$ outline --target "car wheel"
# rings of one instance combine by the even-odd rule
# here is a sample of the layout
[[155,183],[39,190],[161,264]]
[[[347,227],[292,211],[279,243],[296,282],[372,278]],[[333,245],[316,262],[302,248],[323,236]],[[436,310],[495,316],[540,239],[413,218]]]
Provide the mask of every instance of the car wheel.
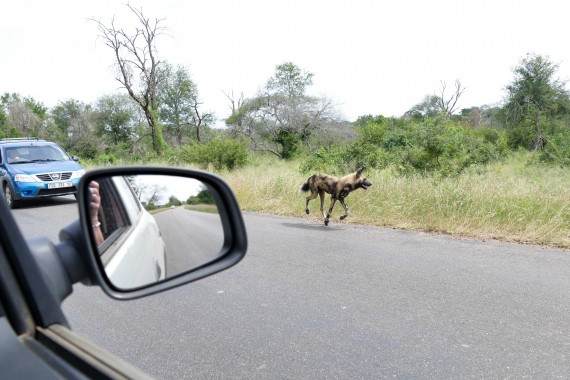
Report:
[[3,189],[6,200],[10,208],[13,209],[17,207],[19,203],[20,202],[16,201],[13,197],[13,194],[9,185],[6,183],[5,185],[4,183]]

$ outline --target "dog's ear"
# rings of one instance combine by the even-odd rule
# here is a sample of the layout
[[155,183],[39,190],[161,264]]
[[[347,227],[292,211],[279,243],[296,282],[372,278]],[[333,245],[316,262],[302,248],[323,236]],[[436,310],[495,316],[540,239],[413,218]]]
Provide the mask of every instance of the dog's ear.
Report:
[[360,167],[362,168],[359,168],[356,172],[357,175],[361,175],[364,170],[367,168],[364,167]]

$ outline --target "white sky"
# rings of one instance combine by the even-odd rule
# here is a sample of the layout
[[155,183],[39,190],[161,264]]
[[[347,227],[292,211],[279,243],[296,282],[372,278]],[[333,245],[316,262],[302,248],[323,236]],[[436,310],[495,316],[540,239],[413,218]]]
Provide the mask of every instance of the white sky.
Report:
[[[266,83],[278,64],[289,61],[315,74],[311,93],[331,98],[350,122],[365,114],[398,116],[440,88],[440,81],[446,81],[450,90],[458,78],[466,88],[459,106],[467,107],[498,103],[504,97],[504,88],[513,78],[512,69],[528,51],[544,55],[559,65],[558,76],[564,80],[570,79],[570,1],[524,1],[478,0],[473,1],[397,0],[392,1],[370,0],[211,0],[132,0],[131,4],[150,18],[164,18],[163,26],[168,27],[170,36],[162,36],[157,43],[160,59],[187,66],[198,87],[204,111],[213,111],[219,119],[229,116],[229,104],[224,92],[251,96]],[[95,24],[85,20],[92,17],[108,23],[115,14],[117,26],[133,25],[133,16],[122,1],[100,0],[0,0],[0,93],[13,92],[32,97],[50,107],[70,98],[93,104],[102,95],[120,91],[111,68],[113,61],[112,51],[102,43]]]
[[[189,197],[197,195],[202,188],[203,184],[201,181],[194,179],[174,176],[160,175],[139,175],[136,182],[142,185],[140,186],[153,188],[156,186],[160,186],[163,190],[163,195],[161,202],[167,203],[170,196],[173,195],[182,202],[186,202]],[[143,200],[147,202],[148,198],[153,194],[143,194]]]

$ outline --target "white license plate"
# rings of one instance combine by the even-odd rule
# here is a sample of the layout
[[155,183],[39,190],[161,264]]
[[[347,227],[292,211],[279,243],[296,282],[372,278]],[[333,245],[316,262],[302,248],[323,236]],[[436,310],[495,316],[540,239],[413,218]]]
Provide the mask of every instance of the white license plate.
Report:
[[56,182],[54,183],[48,183],[48,189],[59,188],[71,187],[73,186],[72,182]]

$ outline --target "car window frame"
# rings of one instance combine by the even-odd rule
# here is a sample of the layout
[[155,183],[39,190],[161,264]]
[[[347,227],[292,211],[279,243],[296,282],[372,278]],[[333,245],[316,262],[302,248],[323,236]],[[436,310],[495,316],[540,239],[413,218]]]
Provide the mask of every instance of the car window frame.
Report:
[[[124,206],[119,192],[116,187],[115,183],[110,180],[104,182],[100,182],[101,207],[99,211],[99,219],[101,223],[101,228],[104,233],[105,240],[99,246],[99,253],[102,261],[110,261],[116,251],[111,249],[133,225],[129,214]],[[111,221],[115,223],[115,226],[110,226]],[[119,218],[121,223],[116,223]],[[112,227],[112,231],[107,231]]]

